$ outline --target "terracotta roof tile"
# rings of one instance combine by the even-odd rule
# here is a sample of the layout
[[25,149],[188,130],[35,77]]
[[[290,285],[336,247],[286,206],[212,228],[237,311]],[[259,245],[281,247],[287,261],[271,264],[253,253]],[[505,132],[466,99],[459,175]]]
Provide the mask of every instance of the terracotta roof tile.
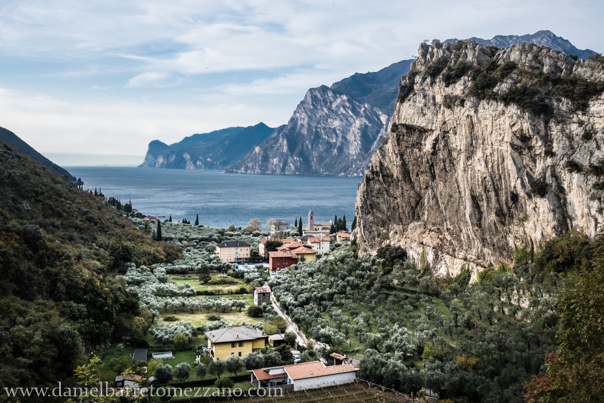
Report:
[[359,370],[350,364],[327,366],[318,361],[313,362],[297,364],[285,366],[284,369],[292,380],[318,377],[357,371]]

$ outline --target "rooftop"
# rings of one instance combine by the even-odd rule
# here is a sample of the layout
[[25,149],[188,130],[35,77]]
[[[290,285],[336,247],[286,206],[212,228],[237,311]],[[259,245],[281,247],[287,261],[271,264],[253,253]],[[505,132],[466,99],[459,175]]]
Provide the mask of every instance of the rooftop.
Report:
[[284,334],[272,334],[274,335],[269,335],[269,339],[275,341],[281,341],[285,340]]
[[282,378],[288,375],[283,371],[278,371],[284,367],[272,367],[270,368],[256,369],[252,371],[258,380],[265,380],[277,378]]
[[358,369],[349,364],[326,366],[322,363],[318,361],[313,362],[304,363],[285,366],[283,367],[292,380],[304,379],[309,378],[325,376],[343,373],[359,371]]
[[330,238],[328,237],[308,237],[308,241],[313,243],[326,242],[330,242]]
[[225,242],[217,244],[216,246],[221,248],[228,247],[249,247],[251,246],[247,243],[240,241],[227,241],[229,242]]
[[252,326],[240,326],[236,327],[224,328],[205,332],[205,336],[213,343],[224,343],[249,340],[254,340],[267,337],[265,333],[258,329]]
[[265,285],[261,287],[256,287],[255,290],[256,293],[270,293],[271,291],[270,287],[267,285]]
[[133,355],[133,359],[136,361],[142,361],[147,362],[147,349],[139,348],[138,348],[134,350]]

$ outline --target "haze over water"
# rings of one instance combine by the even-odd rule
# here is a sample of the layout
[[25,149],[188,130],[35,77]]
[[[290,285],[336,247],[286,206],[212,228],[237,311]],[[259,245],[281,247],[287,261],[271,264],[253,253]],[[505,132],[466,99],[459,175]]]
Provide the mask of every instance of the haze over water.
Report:
[[315,221],[328,221],[336,214],[340,217],[345,214],[349,228],[353,218],[357,187],[363,178],[293,176],[225,174],[216,170],[145,169],[129,167],[67,167],[68,171],[85,182],[84,189],[101,188],[106,198],[113,196],[125,203],[132,199],[133,207],[144,214],[169,217],[179,221],[185,218],[193,222],[197,213],[201,224],[221,228],[231,225],[246,226],[251,218],[258,217],[264,226],[270,218],[286,221],[293,225],[294,219],[302,216],[305,226],[307,222],[308,211],[312,209],[315,213]]

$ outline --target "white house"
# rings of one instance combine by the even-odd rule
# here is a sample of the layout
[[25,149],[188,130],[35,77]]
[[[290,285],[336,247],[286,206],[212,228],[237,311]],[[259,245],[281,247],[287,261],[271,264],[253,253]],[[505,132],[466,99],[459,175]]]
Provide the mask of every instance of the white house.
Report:
[[307,238],[307,243],[312,246],[313,249],[317,251],[319,255],[330,252],[330,237],[326,236],[319,236],[317,237],[311,237]]
[[291,365],[251,370],[251,381],[254,385],[263,386],[273,386],[281,384],[293,385],[293,391],[299,391],[304,390],[344,384],[354,382],[358,369],[349,364],[327,366],[321,362],[317,361],[314,362],[302,363]]

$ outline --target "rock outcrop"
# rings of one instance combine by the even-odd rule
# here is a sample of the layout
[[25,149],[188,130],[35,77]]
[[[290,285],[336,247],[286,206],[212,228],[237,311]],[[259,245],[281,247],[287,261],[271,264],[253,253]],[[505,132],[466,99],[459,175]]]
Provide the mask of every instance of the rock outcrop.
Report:
[[577,61],[561,52],[530,44],[519,44],[504,50],[488,49],[470,40],[442,44],[435,40],[431,45],[422,44],[410,72],[401,82],[391,130],[384,143],[371,159],[358,193],[356,211],[358,223],[355,235],[362,253],[373,253],[383,244],[401,245],[417,260],[423,252],[437,275],[456,275],[463,264],[469,263],[474,271],[512,259],[514,246],[532,242],[536,244],[575,228],[592,237],[602,228],[604,190],[604,96],[604,62],[600,55]]
[[298,106],[287,124],[278,128],[268,139],[256,145],[244,159],[225,172],[235,173],[302,175],[361,176],[365,169],[371,156],[387,133],[390,121],[389,117],[378,108],[358,102],[346,95],[335,92],[325,86],[310,89],[303,100]]

